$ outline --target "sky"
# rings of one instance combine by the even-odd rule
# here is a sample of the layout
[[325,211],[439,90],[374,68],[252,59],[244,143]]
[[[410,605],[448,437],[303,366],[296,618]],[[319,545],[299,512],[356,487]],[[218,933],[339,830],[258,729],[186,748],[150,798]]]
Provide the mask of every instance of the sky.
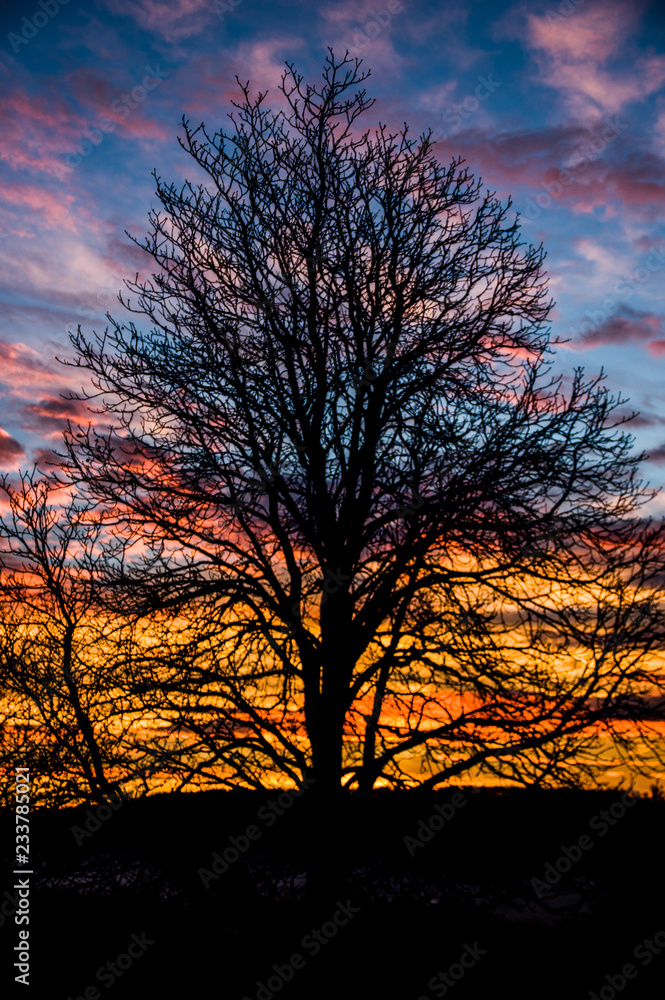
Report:
[[178,143],[182,117],[215,129],[230,125],[226,116],[240,97],[236,76],[275,96],[285,62],[293,62],[306,80],[318,79],[328,47],[360,57],[371,75],[364,88],[377,101],[365,117],[368,128],[383,122],[398,130],[406,121],[415,134],[433,129],[442,162],[457,156],[502,199],[512,198],[526,242],[544,245],[554,307],[551,317],[552,336],[566,341],[557,348],[558,363],[565,371],[582,365],[590,375],[604,368],[610,390],[630,400],[624,409],[641,411],[631,425],[638,449],[650,452],[642,473],[654,487],[665,483],[665,11],[650,0],[444,3],[424,0],[290,0],[25,0],[0,8],[0,470],[24,468],[56,451],[67,419],[86,421],[84,404],[61,398],[82,384],[82,374],[55,359],[72,356],[68,330],[104,330],[105,314],[125,316],[116,298],[124,279],[150,274],[151,259],[130,241],[149,232],[148,212],[158,206],[152,172],[177,183],[196,176],[192,161]]

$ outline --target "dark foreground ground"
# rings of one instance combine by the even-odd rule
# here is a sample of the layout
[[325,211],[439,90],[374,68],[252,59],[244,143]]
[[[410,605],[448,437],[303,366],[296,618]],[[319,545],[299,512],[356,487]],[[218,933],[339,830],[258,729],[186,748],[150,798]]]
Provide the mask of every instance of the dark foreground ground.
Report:
[[[2,962],[0,994],[52,1000],[140,997],[260,1000],[331,997],[432,1000],[436,997],[593,1000],[656,998],[665,995],[665,801],[623,798],[617,793],[463,790],[454,797],[450,791],[430,795],[381,793],[367,806],[352,804],[339,850],[352,872],[350,887],[328,912],[304,902],[304,801],[252,793],[211,793],[163,796],[123,803],[109,818],[99,819],[84,809],[31,813],[30,987],[14,984],[11,958]],[[0,934],[6,956],[19,939],[13,913],[13,816],[0,816],[5,878]]]

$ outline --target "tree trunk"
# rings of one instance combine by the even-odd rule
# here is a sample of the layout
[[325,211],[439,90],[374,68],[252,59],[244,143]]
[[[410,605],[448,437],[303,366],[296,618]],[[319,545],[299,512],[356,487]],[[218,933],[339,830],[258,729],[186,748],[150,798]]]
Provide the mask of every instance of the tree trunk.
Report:
[[341,764],[343,725],[329,717],[321,720],[317,727],[317,737],[313,741],[315,782],[308,796],[308,808],[306,814],[306,829],[307,881],[306,895],[309,905],[325,919],[325,913],[333,911],[337,901],[344,893],[348,884],[346,833],[344,819],[347,796],[341,787]]

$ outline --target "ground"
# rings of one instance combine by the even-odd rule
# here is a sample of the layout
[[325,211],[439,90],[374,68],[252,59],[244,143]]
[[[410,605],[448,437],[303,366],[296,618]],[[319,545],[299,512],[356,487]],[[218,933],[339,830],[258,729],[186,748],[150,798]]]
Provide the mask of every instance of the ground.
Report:
[[[610,792],[451,789],[434,794],[382,792],[367,803],[350,802],[338,853],[351,875],[334,902],[316,906],[304,898],[307,797],[215,792],[157,796],[101,808],[33,812],[31,816],[30,975],[31,997],[53,1000],[137,997],[261,1000],[327,997],[432,1000],[437,997],[484,998],[504,994],[510,998],[608,1000],[622,992],[627,1000],[658,997],[665,972],[665,879],[662,861],[665,801]],[[0,934],[11,949],[18,942],[9,874]],[[13,845],[13,816],[2,816],[2,845]],[[7,853],[5,871],[11,871],[13,857]]]

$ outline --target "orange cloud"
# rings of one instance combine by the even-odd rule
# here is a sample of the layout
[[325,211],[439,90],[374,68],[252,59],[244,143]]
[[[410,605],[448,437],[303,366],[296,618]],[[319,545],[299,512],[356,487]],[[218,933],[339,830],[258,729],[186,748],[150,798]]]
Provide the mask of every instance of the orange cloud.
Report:
[[46,361],[38,352],[23,343],[10,344],[0,341],[0,379],[5,390],[14,396],[33,398],[35,387],[40,387],[43,392],[44,385],[62,384],[62,370],[56,370],[56,363],[50,360]]
[[66,427],[69,420],[85,424],[92,416],[84,401],[65,399],[61,397],[47,397],[41,399],[36,403],[23,406],[21,410],[26,428],[45,436],[59,436]]

